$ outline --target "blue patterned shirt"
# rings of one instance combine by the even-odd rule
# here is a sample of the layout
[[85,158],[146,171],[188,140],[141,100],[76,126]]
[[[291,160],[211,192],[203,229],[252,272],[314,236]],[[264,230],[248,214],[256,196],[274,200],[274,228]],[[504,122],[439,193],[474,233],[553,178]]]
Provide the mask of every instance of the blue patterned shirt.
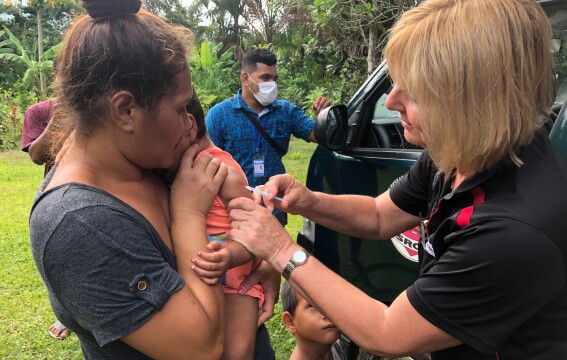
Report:
[[[210,138],[216,146],[230,153],[243,169],[250,185],[254,187],[266,183],[271,176],[285,173],[285,169],[281,158],[258,131],[243,112],[247,112],[256,118],[268,134],[282,149],[286,154],[289,148],[290,137],[292,134],[307,141],[316,123],[298,107],[289,101],[277,100],[272,104],[266,107],[259,115],[245,103],[239,90],[235,97],[219,103],[209,110],[206,119],[206,124]],[[261,154],[264,158],[264,177],[254,177],[254,160],[257,153]]]

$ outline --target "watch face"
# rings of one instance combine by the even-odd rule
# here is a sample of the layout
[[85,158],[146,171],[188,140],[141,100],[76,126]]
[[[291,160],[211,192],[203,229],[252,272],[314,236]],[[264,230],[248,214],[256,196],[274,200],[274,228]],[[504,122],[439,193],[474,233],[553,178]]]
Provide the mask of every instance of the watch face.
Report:
[[295,251],[292,258],[295,263],[302,263],[306,261],[307,257],[306,251],[298,250],[296,251]]

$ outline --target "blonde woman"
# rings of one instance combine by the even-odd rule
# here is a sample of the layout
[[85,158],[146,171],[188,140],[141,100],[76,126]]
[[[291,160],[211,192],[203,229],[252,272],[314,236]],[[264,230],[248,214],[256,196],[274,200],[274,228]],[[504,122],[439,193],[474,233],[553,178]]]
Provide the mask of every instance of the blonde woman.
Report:
[[[233,229],[230,235],[287,277],[298,292],[321,311],[353,341],[374,353],[392,357],[430,352],[433,359],[567,359],[567,262],[567,243],[564,230],[567,195],[567,163],[551,145],[541,126],[553,101],[554,85],[550,47],[551,34],[545,12],[532,0],[426,0],[419,6],[405,13],[392,30],[385,52],[394,86],[386,101],[386,107],[399,112],[406,138],[410,143],[422,145],[426,150],[406,176],[387,192],[375,198],[349,195],[336,196],[312,192],[288,175],[274,177],[262,188],[270,194],[263,198],[269,209],[264,209],[252,201],[240,198],[230,202]],[[423,227],[421,276],[388,307],[364,294],[305,253],[269,215],[272,206],[302,216],[340,232],[365,238],[386,239],[421,223]],[[281,203],[272,199],[276,195],[283,196]]]

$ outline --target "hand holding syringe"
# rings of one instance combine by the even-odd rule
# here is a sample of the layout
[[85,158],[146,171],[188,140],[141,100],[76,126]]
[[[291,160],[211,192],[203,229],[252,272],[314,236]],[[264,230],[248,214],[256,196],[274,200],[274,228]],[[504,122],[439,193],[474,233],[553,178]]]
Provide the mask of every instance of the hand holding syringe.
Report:
[[[244,187],[250,191],[255,192],[262,195],[266,196],[270,195],[268,193],[259,189],[247,185]],[[280,197],[276,197],[278,196],[274,197],[275,200],[281,201],[284,200]]]

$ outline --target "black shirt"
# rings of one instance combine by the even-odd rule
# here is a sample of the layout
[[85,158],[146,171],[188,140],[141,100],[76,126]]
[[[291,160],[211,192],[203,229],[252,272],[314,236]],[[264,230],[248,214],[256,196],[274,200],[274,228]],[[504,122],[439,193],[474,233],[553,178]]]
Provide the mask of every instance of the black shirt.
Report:
[[449,180],[437,170],[426,151],[408,173],[390,192],[392,200],[403,211],[429,219],[429,237],[422,252],[420,278],[406,291],[412,306],[431,323],[463,342],[463,345],[434,352],[431,359],[567,359],[567,299],[566,274],[567,238],[563,230],[567,224],[567,162],[551,145],[545,133],[538,133],[532,143],[524,148],[520,156],[524,164],[519,167],[507,159],[491,170],[467,179],[452,193]]

